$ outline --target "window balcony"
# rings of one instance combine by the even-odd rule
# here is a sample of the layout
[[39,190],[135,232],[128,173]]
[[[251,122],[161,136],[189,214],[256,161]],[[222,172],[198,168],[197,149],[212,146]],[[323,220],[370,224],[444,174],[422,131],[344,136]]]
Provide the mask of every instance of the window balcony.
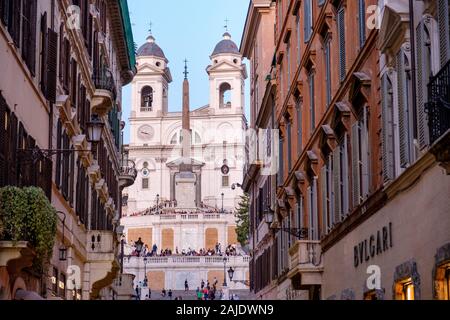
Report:
[[133,185],[136,179],[137,175],[137,171],[135,167],[135,163],[133,161],[129,160],[123,160],[120,168],[119,187],[122,189],[127,187]]
[[302,290],[314,285],[321,285],[323,268],[321,249],[320,241],[303,240],[299,240],[289,249],[289,270],[288,277],[292,280],[292,284],[295,290]]
[[134,298],[135,294],[133,283],[135,276],[136,275],[131,274],[127,274],[123,273],[125,274],[121,274],[114,280],[113,287],[114,289],[117,293],[117,299],[120,300],[131,300]]
[[101,290],[112,285],[114,281],[117,277],[120,271],[120,266],[117,257],[117,249],[118,247],[116,242],[114,233],[110,231],[90,231],[87,235],[86,247],[87,249],[87,262],[89,265],[89,282],[91,294],[91,299],[98,299]]
[[448,61],[446,65],[440,70],[440,72],[430,79],[430,83],[428,84],[429,100],[426,105],[426,109],[428,116],[428,121],[430,136],[430,144],[432,145],[450,129],[450,61]]
[[97,114],[100,116],[106,115],[112,109],[117,95],[116,91],[115,82],[112,74],[110,70],[105,69],[97,74],[94,74],[92,79],[95,87],[95,90],[91,104],[92,109],[92,113]]

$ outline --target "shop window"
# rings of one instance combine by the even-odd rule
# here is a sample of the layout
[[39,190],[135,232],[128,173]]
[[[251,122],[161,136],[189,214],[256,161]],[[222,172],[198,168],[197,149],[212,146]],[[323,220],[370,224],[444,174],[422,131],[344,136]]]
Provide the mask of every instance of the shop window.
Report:
[[59,294],[59,298],[60,297],[64,299],[66,298],[66,278],[65,274],[61,273],[60,276],[58,283]]
[[415,292],[415,287],[411,279],[407,279],[407,280],[400,282],[396,284],[397,289],[396,290],[396,300],[415,300],[415,295],[414,290]]
[[419,275],[416,262],[413,260],[409,260],[411,261],[406,262],[401,265],[397,266],[395,271],[394,278],[393,295],[395,300],[420,300],[421,295],[420,280],[420,275]]
[[434,281],[433,290],[433,298],[437,300],[450,300],[450,242],[437,250],[435,257],[435,266],[433,270],[433,277]]
[[382,300],[380,297],[379,292],[378,294],[377,290],[373,290],[366,292],[364,295],[364,300]]

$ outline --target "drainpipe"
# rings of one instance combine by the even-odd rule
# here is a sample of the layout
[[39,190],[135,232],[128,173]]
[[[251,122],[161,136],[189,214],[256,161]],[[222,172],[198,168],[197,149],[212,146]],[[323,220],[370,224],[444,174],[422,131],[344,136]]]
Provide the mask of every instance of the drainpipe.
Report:
[[414,7],[414,0],[409,0],[409,10],[410,32],[411,58],[411,70],[412,84],[413,82],[412,89],[412,96],[413,118],[414,138],[416,139],[418,138],[417,119],[417,100],[416,93],[417,95],[416,78],[416,59],[415,36],[415,30]]

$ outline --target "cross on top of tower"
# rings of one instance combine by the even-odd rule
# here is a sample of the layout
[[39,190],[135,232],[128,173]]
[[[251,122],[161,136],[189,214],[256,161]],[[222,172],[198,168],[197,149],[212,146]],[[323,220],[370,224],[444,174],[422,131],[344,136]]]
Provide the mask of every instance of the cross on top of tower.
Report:
[[152,28],[153,24],[152,21],[150,21],[149,26],[149,30],[148,30],[150,35],[152,35]]
[[225,26],[224,27],[227,33],[229,30],[228,29],[228,25],[229,21],[227,17],[225,20]]
[[188,60],[186,59],[184,60],[185,66],[185,71],[183,72],[185,77],[185,79],[187,79],[187,75],[190,73],[186,70],[188,70],[187,64]]

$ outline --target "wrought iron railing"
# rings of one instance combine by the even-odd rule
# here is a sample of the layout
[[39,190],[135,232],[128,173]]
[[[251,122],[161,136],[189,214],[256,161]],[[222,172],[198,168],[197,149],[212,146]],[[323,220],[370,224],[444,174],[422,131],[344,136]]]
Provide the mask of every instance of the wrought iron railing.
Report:
[[97,89],[110,91],[113,95],[115,101],[116,97],[116,88],[114,78],[111,71],[107,69],[105,69],[97,73],[94,73],[93,77],[93,81],[96,88]]
[[429,100],[426,106],[426,111],[428,115],[428,121],[430,136],[430,144],[432,144],[442,136],[446,131],[450,129],[450,59],[438,74],[432,77],[428,86]]
[[122,160],[122,165],[121,163],[120,171],[121,175],[125,175],[134,177],[135,179],[137,176],[137,172],[134,161],[128,160]]

